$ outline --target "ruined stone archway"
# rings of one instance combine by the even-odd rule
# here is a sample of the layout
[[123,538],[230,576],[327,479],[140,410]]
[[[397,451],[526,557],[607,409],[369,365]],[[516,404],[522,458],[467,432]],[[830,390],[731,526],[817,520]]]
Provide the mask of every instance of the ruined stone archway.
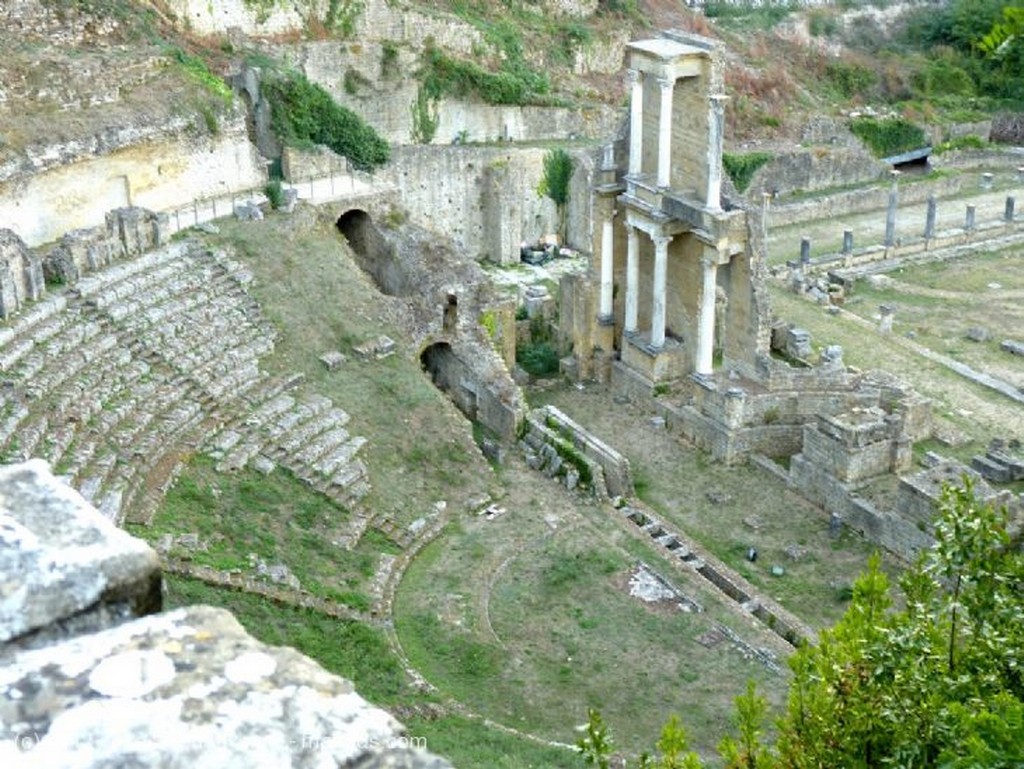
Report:
[[383,293],[393,296],[405,296],[414,292],[415,288],[413,281],[403,268],[397,255],[395,245],[376,224],[369,213],[363,209],[353,208],[341,214],[336,221],[336,226],[339,232],[345,239],[352,250],[360,267],[373,278],[377,286]]
[[463,414],[471,420],[476,420],[478,415],[478,394],[467,366],[455,353],[448,342],[437,342],[426,347],[419,356],[423,370],[429,374],[434,385],[448,395]]

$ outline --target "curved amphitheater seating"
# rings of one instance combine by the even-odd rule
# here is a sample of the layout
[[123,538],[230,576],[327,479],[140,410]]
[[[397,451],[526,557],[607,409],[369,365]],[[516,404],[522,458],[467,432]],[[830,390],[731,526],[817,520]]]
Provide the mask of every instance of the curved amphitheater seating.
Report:
[[114,521],[148,522],[186,458],[199,449],[215,457],[221,470],[238,469],[257,459],[264,470],[278,463],[351,512],[343,540],[353,545],[369,522],[357,505],[369,488],[365,467],[356,455],[365,441],[345,431],[348,415],[324,397],[297,395],[301,377],[272,378],[259,369],[259,357],[273,350],[275,332],[245,288],[253,276],[234,260],[186,241],[172,244],[85,277],[61,293],[42,298],[0,332],[0,454],[5,462],[37,456],[45,459]]

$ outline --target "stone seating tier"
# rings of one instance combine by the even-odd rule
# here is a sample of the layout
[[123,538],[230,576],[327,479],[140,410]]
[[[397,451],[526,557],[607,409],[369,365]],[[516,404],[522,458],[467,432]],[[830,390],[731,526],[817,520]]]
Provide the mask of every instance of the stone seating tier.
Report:
[[[5,399],[0,410],[0,447],[6,460],[42,456],[106,514],[120,521],[130,507],[141,506],[132,519],[148,520],[180,466],[180,457],[205,443],[221,469],[242,468],[260,454],[270,456],[340,505],[353,511],[369,488],[365,467],[356,457],[365,440],[344,430],[349,415],[316,394],[299,399],[287,393],[302,377],[270,378],[260,370],[259,359],[273,351],[276,333],[246,289],[254,276],[237,261],[186,242],[178,242],[82,278],[59,295],[44,298],[0,331],[0,361]],[[357,540],[366,517],[357,513],[350,536]]]

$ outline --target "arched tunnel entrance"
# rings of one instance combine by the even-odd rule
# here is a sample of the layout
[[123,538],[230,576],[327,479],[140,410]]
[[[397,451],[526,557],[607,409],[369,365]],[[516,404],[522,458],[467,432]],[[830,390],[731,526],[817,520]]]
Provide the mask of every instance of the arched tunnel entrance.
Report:
[[372,277],[381,292],[393,296],[405,296],[416,290],[411,279],[404,271],[394,245],[377,226],[368,212],[361,209],[352,209],[342,214],[336,221],[337,230],[343,236],[354,253],[359,266]]
[[437,342],[424,349],[420,356],[421,366],[430,376],[435,386],[446,393],[465,416],[471,420],[476,420],[478,416],[478,394],[467,367],[456,355],[448,342]]

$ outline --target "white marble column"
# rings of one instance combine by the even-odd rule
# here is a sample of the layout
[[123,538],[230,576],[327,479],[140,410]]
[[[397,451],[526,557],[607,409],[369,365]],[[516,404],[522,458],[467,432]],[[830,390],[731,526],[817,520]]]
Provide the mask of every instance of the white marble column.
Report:
[[696,373],[710,375],[713,370],[713,363],[717,262],[717,256],[712,250],[703,255],[701,259],[702,271],[702,289],[698,320],[698,334],[696,350]]
[[602,223],[601,257],[600,272],[599,323],[610,324],[614,322],[613,307],[613,236],[613,223],[616,212],[612,210]]
[[638,318],[639,260],[639,236],[637,228],[627,222],[627,266],[625,308],[625,319],[624,330],[627,335],[635,334],[637,330]]
[[630,85],[630,139],[628,169],[630,175],[641,174],[643,145],[643,77],[640,71],[630,68],[627,72],[627,78]]
[[659,78],[658,83],[661,90],[659,121],[659,130],[657,176],[657,186],[661,188],[667,188],[670,182],[671,144],[673,103],[674,80],[667,78]]
[[653,281],[651,326],[650,335],[650,346],[655,349],[660,349],[664,346],[666,321],[666,284],[668,247],[672,237],[665,236],[651,236],[655,246],[655,259]]
[[722,157],[724,130],[724,103],[727,97],[719,94],[709,96],[707,160],[708,166],[707,174],[706,205],[709,209],[716,211],[721,210]]

